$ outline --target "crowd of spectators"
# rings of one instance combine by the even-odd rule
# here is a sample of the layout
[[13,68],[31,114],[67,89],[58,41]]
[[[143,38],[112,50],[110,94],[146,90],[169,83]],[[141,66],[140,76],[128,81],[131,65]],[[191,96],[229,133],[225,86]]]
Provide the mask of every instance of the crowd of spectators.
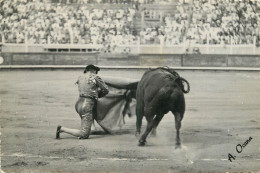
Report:
[[136,9],[130,8],[120,9],[102,9],[98,8],[96,9],[81,5],[66,5],[54,3],[55,4],[39,2],[25,2],[21,0],[14,1],[1,1],[0,21],[2,34],[6,43],[23,43],[25,42],[33,44],[69,44],[67,43],[76,44],[101,44],[112,49],[117,45],[128,44],[134,44],[137,39],[135,30],[133,24],[133,17],[134,19]]
[[146,9],[144,12],[144,15],[151,16],[147,18],[153,19],[157,19],[161,22],[159,22],[160,26],[159,25],[151,26],[146,26],[140,33],[141,40],[141,44],[162,44],[168,46],[173,45],[177,45],[183,42],[183,39],[187,29],[188,19],[188,14],[186,10],[183,5],[180,5],[176,6],[176,11],[173,13],[168,12],[164,13],[165,12],[159,12],[155,10],[149,10],[148,13]]
[[[111,52],[116,50],[119,45],[134,45],[140,40],[140,44],[162,44],[168,46],[181,44],[186,39],[192,44],[252,44],[259,41],[260,1],[252,1],[246,0],[242,1],[228,0],[193,0],[191,4],[185,6],[186,1],[182,0],[176,5],[176,9],[172,12],[155,9],[149,9],[143,8],[139,10],[136,6],[124,6],[124,8],[95,8],[92,6],[82,5],[79,0],[75,3],[71,4],[63,3],[47,3],[40,0],[15,0],[11,1],[0,1],[0,20],[1,42],[10,43],[51,44],[78,44],[103,45],[105,51]],[[149,25],[145,25],[141,31],[137,32],[134,22],[137,13],[142,13],[144,19],[148,18],[155,22]],[[135,0],[132,2],[141,3],[152,3],[152,1],[145,1]],[[87,3],[94,3],[95,1],[88,0]],[[120,1],[116,1],[128,3],[128,1]],[[101,0],[98,2],[106,2]]]
[[193,44],[252,44],[259,41],[259,37],[260,7],[260,1],[240,0],[242,1],[228,0],[194,0],[193,7],[193,14],[191,23],[187,35],[187,39]]

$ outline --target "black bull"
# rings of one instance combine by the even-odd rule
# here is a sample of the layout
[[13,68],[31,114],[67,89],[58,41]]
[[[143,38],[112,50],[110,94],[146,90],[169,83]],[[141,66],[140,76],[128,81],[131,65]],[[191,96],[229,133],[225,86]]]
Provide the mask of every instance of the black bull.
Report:
[[[180,77],[178,73],[168,68],[161,68],[151,69],[145,72],[142,78],[137,87],[136,96],[137,105],[136,106],[136,113],[137,117],[136,126],[136,133],[140,134],[141,125],[143,116],[145,116],[148,123],[146,129],[144,133],[139,140],[139,145],[141,146],[145,145],[146,139],[148,135],[151,131],[157,127],[164,115],[170,111],[174,114],[175,118],[176,136],[176,146],[180,146],[180,137],[179,133],[181,126],[181,121],[183,118],[185,110],[185,102],[184,93],[188,93],[190,89],[189,84],[185,79]],[[185,84],[187,85],[187,90],[183,89]]]
[[[113,131],[116,126],[120,126],[119,119],[124,117],[129,112],[132,99],[136,99],[136,113],[137,117],[136,122],[136,134],[140,134],[143,116],[145,116],[148,123],[145,133],[141,137],[139,141],[139,145],[145,145],[146,138],[153,128],[153,133],[155,133],[156,128],[164,115],[170,111],[174,114],[175,118],[176,136],[176,144],[180,146],[180,140],[179,131],[181,127],[181,123],[185,110],[185,102],[184,93],[189,93],[189,83],[184,79],[180,77],[178,73],[168,68],[158,68],[156,69],[146,71],[140,81],[136,80],[130,80],[119,78],[114,78],[104,77],[106,84],[110,86],[110,94],[103,98],[99,99],[97,106],[97,113],[94,118],[103,129],[109,133],[113,133]],[[186,91],[184,88],[185,82],[188,88]]]

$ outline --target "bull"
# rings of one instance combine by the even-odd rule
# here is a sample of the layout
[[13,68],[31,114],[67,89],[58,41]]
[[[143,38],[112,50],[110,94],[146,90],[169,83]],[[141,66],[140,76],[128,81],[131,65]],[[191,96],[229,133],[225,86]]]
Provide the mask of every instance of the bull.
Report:
[[173,70],[167,67],[160,67],[155,69],[150,69],[145,72],[137,86],[136,97],[136,117],[137,115],[136,124],[136,136],[140,135],[143,116],[145,116],[147,121],[147,126],[145,131],[142,135],[139,140],[139,146],[144,146],[146,142],[146,139],[149,133],[153,130],[152,134],[156,134],[156,129],[158,125],[164,116],[166,114],[170,111],[174,114],[175,118],[176,138],[176,148],[181,146],[180,134],[181,122],[183,118],[185,110],[185,100],[184,93],[188,93],[190,89],[190,86],[187,80],[179,76],[179,74]]

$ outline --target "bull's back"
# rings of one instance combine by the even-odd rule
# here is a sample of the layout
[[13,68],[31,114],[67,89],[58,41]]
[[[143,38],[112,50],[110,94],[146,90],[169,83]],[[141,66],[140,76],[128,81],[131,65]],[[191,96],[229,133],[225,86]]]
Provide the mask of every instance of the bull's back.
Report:
[[148,96],[152,95],[159,92],[161,88],[171,85],[173,85],[173,81],[169,80],[170,79],[166,77],[170,75],[170,74],[166,72],[159,70],[155,70],[153,71],[149,71],[144,74],[141,80],[138,85],[137,90],[137,94],[142,94]]
[[137,92],[137,106],[139,106],[141,110],[143,106],[144,107],[154,107],[155,105],[159,105],[160,102],[166,101],[173,91],[174,87],[174,81],[168,76],[172,76],[169,73],[158,69],[158,70],[149,71],[144,74],[141,80],[138,85]]

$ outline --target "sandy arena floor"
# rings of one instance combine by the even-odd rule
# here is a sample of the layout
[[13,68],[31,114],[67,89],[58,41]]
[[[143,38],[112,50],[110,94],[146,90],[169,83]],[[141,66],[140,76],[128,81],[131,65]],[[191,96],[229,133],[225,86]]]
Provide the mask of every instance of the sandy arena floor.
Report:
[[[191,92],[186,95],[186,111],[182,124],[181,133],[182,149],[175,149],[175,131],[174,116],[169,113],[163,119],[158,128],[157,137],[149,137],[146,147],[137,146],[138,140],[135,136],[135,117],[126,118],[126,123],[121,131],[116,135],[108,135],[100,131],[95,135],[91,135],[89,140],[81,140],[65,134],[61,134],[61,140],[55,140],[56,125],[60,124],[67,127],[80,128],[80,120],[74,109],[74,105],[78,95],[77,87],[74,83],[81,71],[77,70],[69,71],[0,71],[0,105],[1,145],[1,167],[4,172],[126,172],[197,172],[201,171],[228,172],[260,171],[260,72],[220,72],[198,71],[178,71],[180,75],[188,80],[191,86]],[[124,71],[106,70],[99,75],[116,76],[130,78],[140,78],[144,72],[134,70]],[[236,146],[245,142],[250,136],[252,140],[243,148],[241,153],[236,152]],[[236,157],[231,163],[228,159],[229,153]],[[143,128],[147,125],[144,118]]]

